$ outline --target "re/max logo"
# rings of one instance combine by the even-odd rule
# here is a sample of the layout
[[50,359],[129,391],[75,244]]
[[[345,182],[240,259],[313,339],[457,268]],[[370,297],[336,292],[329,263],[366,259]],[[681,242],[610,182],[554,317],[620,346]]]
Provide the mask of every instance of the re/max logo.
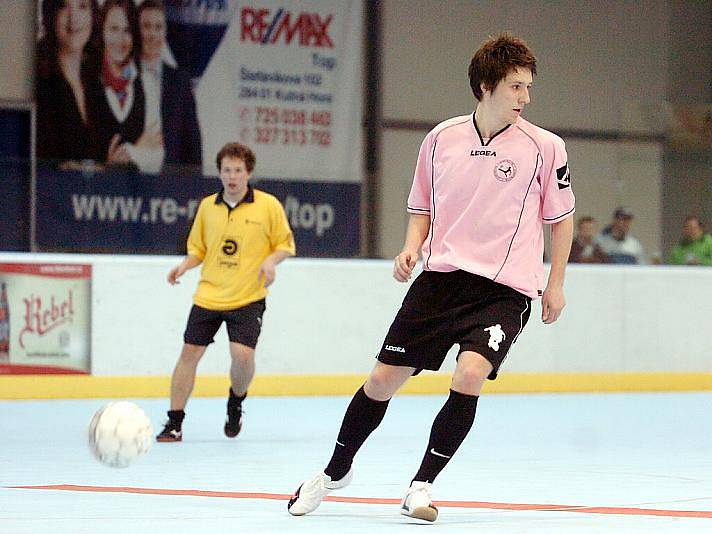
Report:
[[295,39],[299,46],[323,48],[333,48],[334,45],[328,33],[334,14],[330,14],[323,19],[320,14],[302,12],[296,15],[282,8],[273,13],[268,9],[257,9],[245,6],[241,11],[241,41],[249,41],[264,44],[274,44],[281,40],[284,44],[290,45]]

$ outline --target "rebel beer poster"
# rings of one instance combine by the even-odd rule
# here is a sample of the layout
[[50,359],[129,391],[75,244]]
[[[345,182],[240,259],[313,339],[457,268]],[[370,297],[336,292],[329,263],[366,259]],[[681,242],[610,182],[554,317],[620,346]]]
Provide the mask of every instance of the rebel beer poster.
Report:
[[91,266],[82,264],[28,263],[0,263],[0,374],[68,374],[72,373],[85,374],[90,372],[91,330]]

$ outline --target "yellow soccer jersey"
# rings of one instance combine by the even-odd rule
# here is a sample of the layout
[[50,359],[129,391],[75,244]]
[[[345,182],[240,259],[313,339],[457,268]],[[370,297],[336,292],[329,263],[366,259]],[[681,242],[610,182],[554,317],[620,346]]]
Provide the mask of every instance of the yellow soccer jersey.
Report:
[[188,254],[198,257],[203,263],[200,281],[193,300],[196,305],[211,310],[229,310],[241,307],[264,298],[268,292],[258,275],[260,266],[266,257],[279,249],[295,255],[295,246],[293,236],[282,205],[274,196],[249,186],[246,197],[232,210],[224,201],[221,192],[204,198],[200,204],[187,243]]

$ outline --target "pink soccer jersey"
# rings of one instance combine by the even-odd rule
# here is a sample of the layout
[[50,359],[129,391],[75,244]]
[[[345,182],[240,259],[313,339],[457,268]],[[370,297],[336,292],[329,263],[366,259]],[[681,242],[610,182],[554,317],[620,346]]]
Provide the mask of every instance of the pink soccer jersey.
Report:
[[540,296],[544,286],[543,252],[544,248],[543,225],[558,222],[574,214],[575,201],[571,186],[564,141],[560,137],[520,118],[484,143],[472,114],[445,120],[428,133],[421,146],[408,203],[408,213],[431,215],[431,228],[422,248],[424,269],[447,272],[459,269],[483,276],[510,287],[533,298]]

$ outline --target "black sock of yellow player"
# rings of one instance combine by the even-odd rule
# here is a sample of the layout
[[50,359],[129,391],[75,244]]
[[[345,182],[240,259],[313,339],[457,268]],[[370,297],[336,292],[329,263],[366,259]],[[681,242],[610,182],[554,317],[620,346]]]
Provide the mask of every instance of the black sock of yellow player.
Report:
[[171,410],[167,412],[170,423],[178,430],[180,430],[182,426],[182,423],[185,417],[185,413],[184,410]]

